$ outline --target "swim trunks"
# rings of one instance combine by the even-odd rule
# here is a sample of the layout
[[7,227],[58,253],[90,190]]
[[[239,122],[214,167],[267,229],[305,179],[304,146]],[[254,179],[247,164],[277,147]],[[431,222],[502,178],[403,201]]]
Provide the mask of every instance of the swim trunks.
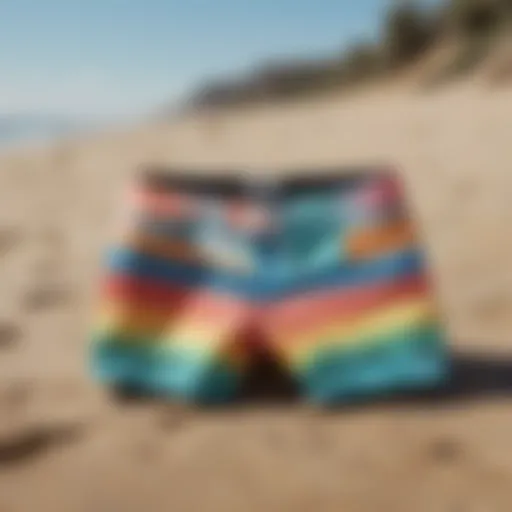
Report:
[[213,176],[154,169],[141,173],[123,200],[127,213],[122,231],[108,255],[101,293],[101,305],[92,346],[92,371],[101,382],[202,402],[228,401],[235,396],[254,353],[247,340],[254,331],[310,400],[328,403],[371,397],[404,390],[428,388],[441,384],[447,375],[446,341],[420,245],[405,200],[404,187],[394,173],[381,171],[301,173],[275,181],[248,181],[236,176]]

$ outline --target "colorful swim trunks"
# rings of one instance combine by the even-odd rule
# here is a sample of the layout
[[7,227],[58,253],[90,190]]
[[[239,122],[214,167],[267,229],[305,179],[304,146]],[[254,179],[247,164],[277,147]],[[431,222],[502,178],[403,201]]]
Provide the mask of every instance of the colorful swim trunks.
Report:
[[298,175],[273,182],[248,182],[237,176],[210,176],[154,170],[145,172],[135,182],[124,202],[128,214],[121,234],[109,255],[101,296],[101,307],[92,347],[92,370],[100,382],[203,402],[225,401],[235,397],[255,349],[247,341],[254,332],[295,380],[307,399],[325,403],[352,400],[406,390],[435,387],[447,376],[446,344],[441,321],[431,292],[423,258],[405,203],[401,183],[391,172],[369,172]]

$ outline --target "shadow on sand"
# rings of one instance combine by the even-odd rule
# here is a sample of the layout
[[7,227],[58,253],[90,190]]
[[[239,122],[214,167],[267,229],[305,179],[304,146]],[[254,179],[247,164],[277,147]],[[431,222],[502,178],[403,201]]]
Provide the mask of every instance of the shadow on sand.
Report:
[[[408,393],[376,399],[372,398],[348,404],[344,403],[327,409],[340,411],[372,407],[376,404],[412,408],[416,407],[453,405],[470,401],[497,398],[512,398],[512,355],[503,357],[461,352],[457,352],[452,355],[452,373],[450,381],[443,387],[423,392]],[[243,383],[238,397],[234,402],[212,407],[216,409],[229,410],[271,406],[290,407],[302,403],[301,396],[294,381],[269,354],[263,352],[255,360]],[[123,394],[116,393],[116,401],[127,402],[154,401],[154,399],[124,390]]]
[[[377,400],[379,404],[383,403],[400,406],[443,405],[482,399],[512,397],[512,355],[502,357],[458,352],[453,354],[451,359],[452,371],[450,381],[440,388],[423,392],[407,393]],[[292,380],[276,365],[270,360],[261,360],[254,367],[247,379],[241,397],[238,401],[239,405],[252,404],[278,403],[283,405],[300,401],[300,396]],[[377,401],[370,399],[356,404],[342,405],[337,408],[369,407]]]

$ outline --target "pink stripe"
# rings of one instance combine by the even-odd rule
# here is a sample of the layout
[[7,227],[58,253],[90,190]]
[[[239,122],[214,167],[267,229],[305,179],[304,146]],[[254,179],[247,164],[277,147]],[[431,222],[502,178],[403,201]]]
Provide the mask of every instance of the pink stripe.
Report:
[[393,204],[400,200],[402,193],[401,188],[397,180],[390,178],[383,178],[376,182],[371,184],[366,187],[357,194],[354,199],[357,205],[363,208],[382,208]]
[[309,329],[336,319],[350,318],[367,312],[393,300],[426,294],[428,289],[425,277],[419,277],[407,278],[399,282],[378,285],[361,289],[324,292],[318,292],[282,302],[274,306],[270,306],[264,314],[264,323],[271,332],[286,332],[286,334],[297,332],[303,329]]
[[197,200],[191,197],[181,193],[171,192],[160,192],[142,189],[135,187],[128,193],[129,201],[133,206],[146,212],[161,216],[187,216],[197,212]]

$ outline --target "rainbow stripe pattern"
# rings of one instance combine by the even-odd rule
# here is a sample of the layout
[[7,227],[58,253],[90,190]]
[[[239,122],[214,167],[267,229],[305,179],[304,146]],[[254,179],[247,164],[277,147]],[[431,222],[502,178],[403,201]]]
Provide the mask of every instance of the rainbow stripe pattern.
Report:
[[325,403],[350,400],[409,389],[431,387],[442,383],[448,374],[445,337],[425,269],[425,263],[405,204],[403,187],[394,173],[366,171],[353,174],[301,175],[270,185],[245,184],[235,177],[205,177],[159,170],[142,174],[125,198],[126,214],[119,237],[108,255],[92,349],[92,369],[95,377],[106,384],[131,386],[149,392],[204,402],[227,401],[235,395],[251,359],[251,347],[245,340],[248,331],[256,331],[310,399]]

